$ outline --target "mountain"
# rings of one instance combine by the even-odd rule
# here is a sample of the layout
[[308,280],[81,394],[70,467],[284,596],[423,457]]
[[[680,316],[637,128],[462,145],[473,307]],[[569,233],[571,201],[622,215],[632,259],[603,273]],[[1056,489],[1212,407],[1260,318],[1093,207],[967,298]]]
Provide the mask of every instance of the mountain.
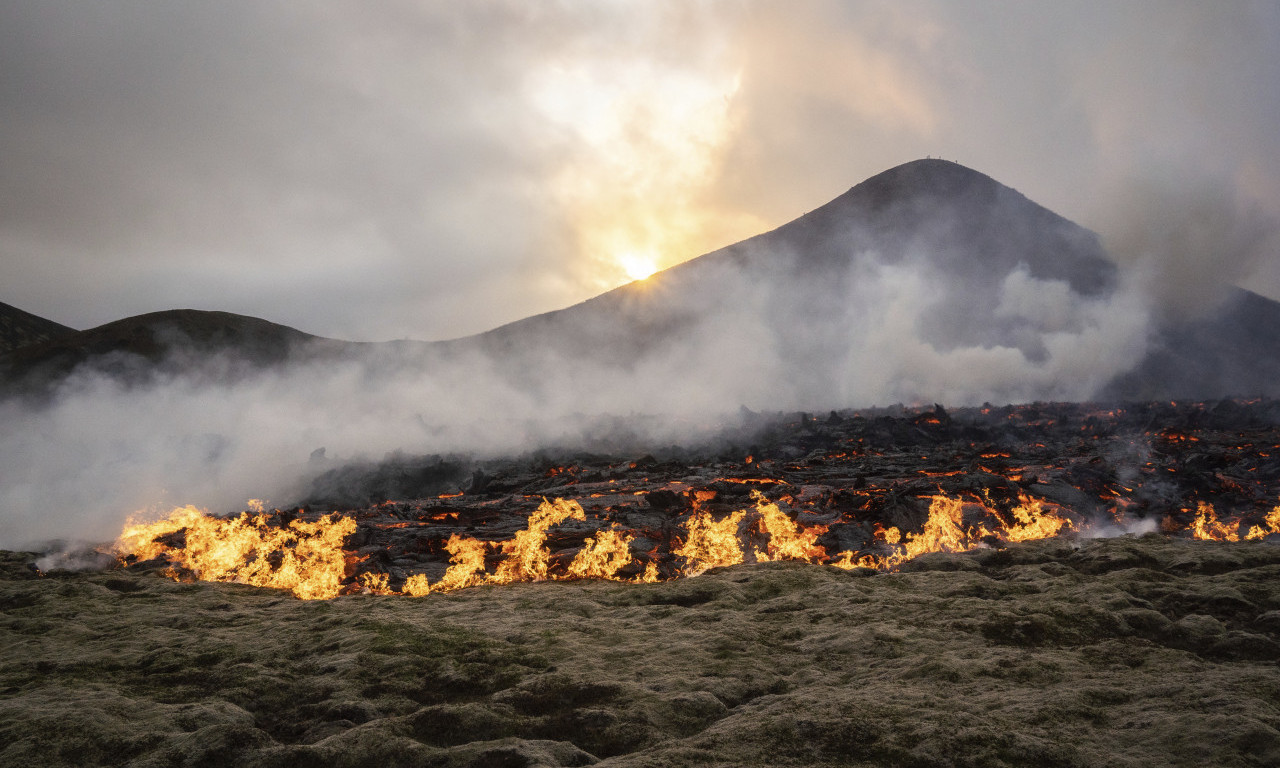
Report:
[[260,319],[224,312],[183,309],[158,312],[122,319],[84,331],[67,331],[0,356],[0,383],[11,391],[41,393],[83,366],[130,384],[153,380],[156,376],[215,370],[222,380],[231,380],[253,369],[276,366],[297,358],[301,350],[342,349],[348,344],[329,340]]
[[791,299],[809,309],[801,314],[806,326],[830,320],[831,302],[843,303],[847,282],[867,277],[856,273],[873,253],[876,265],[926,268],[939,274],[952,290],[931,314],[923,333],[930,343],[950,348],[967,343],[1016,343],[1017,325],[990,317],[1002,278],[1022,265],[1034,279],[1065,281],[1075,293],[1092,298],[1113,290],[1117,272],[1095,235],[985,175],[948,161],[927,159],[910,162],[874,176],[825,205],[777,229],[705,255],[574,306],[508,324],[478,337],[486,348],[506,355],[550,343],[563,351],[613,349],[619,359],[642,352],[696,318],[738,302],[742,296],[718,290],[718,283],[737,278],[742,284],[767,285],[773,300]]
[[1233,289],[1225,300],[1206,316],[1193,319],[1167,322],[1154,329],[1147,352],[1134,368],[1118,376],[1099,393],[1099,399],[1122,400],[1200,400],[1239,396],[1261,396],[1280,397],[1280,303],[1243,289]]
[[725,407],[819,408],[912,401],[966,403],[1042,400],[1212,398],[1230,395],[1280,395],[1280,304],[1239,289],[1215,310],[1192,320],[1160,321],[1147,314],[1141,297],[1130,291],[1096,235],[980,172],[944,160],[916,160],[880,173],[790,223],[561,310],[533,316],[472,337],[443,342],[349,343],[315,337],[294,329],[228,313],[183,310],[142,315],[81,332],[65,332],[0,355],[0,386],[43,392],[82,365],[131,382],[197,369],[222,381],[292,361],[342,357],[361,359],[384,374],[432,370],[460,361],[486,361],[457,380],[495,373],[511,387],[606,412],[618,406],[643,411],[699,400]]
[[0,355],[11,352],[19,348],[48,341],[74,333],[74,329],[32,314],[7,304],[0,303]]

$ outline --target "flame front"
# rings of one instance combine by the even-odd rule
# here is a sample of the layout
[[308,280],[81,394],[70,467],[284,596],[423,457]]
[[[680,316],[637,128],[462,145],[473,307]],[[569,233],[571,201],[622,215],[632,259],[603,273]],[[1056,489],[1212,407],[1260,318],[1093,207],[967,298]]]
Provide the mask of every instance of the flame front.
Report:
[[568,578],[616,580],[618,571],[633,562],[629,547],[634,538],[634,534],[625,534],[615,528],[599,531],[595,537],[589,538],[569,566]]
[[806,562],[815,562],[826,558],[826,550],[817,543],[817,539],[829,530],[827,526],[819,525],[807,527],[800,526],[781,510],[777,504],[769,502],[759,491],[753,491],[752,496],[756,503],[762,526],[769,537],[765,550],[756,550],[755,555],[757,562],[788,560],[796,560]]
[[1238,528],[1219,522],[1216,511],[1212,505],[1203,501],[1198,503],[1198,507],[1196,519],[1192,524],[1192,536],[1197,539],[1230,542],[1239,541]]
[[[452,533],[442,546],[451,559],[441,578],[432,584],[422,573],[405,576],[396,590],[388,573],[347,574],[362,559],[343,550],[344,541],[357,529],[354,519],[331,514],[312,522],[293,519],[283,524],[262,511],[260,502],[235,518],[216,518],[192,506],[176,508],[167,518],[150,524],[128,524],[115,544],[118,555],[139,560],[167,557],[175,579],[183,572],[203,580],[227,581],[289,590],[302,599],[328,599],[343,593],[420,596],[481,585],[548,580],[597,579],[642,583],[662,580],[659,562],[679,562],[665,566],[667,575],[695,576],[711,568],[754,562],[791,560],[852,568],[895,569],[907,561],[934,552],[965,552],[981,546],[1044,539],[1078,528],[1058,505],[1020,493],[1008,513],[997,513],[997,503],[984,494],[981,500],[931,495],[926,519],[918,532],[875,524],[867,549],[830,555],[818,540],[830,531],[827,525],[803,525],[759,491],[751,491],[755,507],[722,514],[719,520],[704,506],[716,498],[714,491],[691,491],[692,512],[683,523],[683,537],[675,537],[668,556],[652,550],[640,575],[620,576],[638,562],[631,552],[636,534],[613,525],[587,536],[568,563],[552,570],[553,557],[547,546],[550,529],[569,520],[587,520],[582,505],[571,499],[543,499],[523,529],[505,541],[484,541]],[[1195,519],[1186,529],[1193,538],[1238,542],[1243,525],[1222,523],[1211,503],[1199,502]],[[1274,508],[1242,538],[1253,541],[1280,532],[1280,506]],[[555,562],[566,563],[567,554],[559,554]],[[490,573],[491,557],[498,562]]]
[[1261,539],[1272,534],[1280,533],[1280,505],[1278,505],[1267,515],[1264,526],[1252,526],[1246,536],[1247,540],[1254,540]]
[[1018,542],[1042,539],[1059,535],[1063,528],[1073,529],[1073,523],[1056,512],[1046,509],[1046,504],[1043,500],[1029,497],[1019,492],[1020,504],[1014,507],[1012,511],[1014,525],[1003,528],[1001,539],[1011,542]]
[[[345,570],[344,540],[357,529],[354,519],[330,515],[316,522],[292,521],[285,527],[270,526],[265,514],[251,515],[247,512],[232,520],[212,517],[191,505],[173,510],[169,518],[154,523],[128,525],[116,543],[116,551],[142,559],[164,556],[202,580],[234,582],[289,590],[302,599],[329,599],[339,594]],[[185,531],[184,544],[179,548],[164,543],[163,538]]]
[[486,543],[477,540],[460,536],[456,533],[451,535],[445,547],[451,556],[450,565],[441,580],[433,588],[438,591],[447,591],[486,583],[485,566]]

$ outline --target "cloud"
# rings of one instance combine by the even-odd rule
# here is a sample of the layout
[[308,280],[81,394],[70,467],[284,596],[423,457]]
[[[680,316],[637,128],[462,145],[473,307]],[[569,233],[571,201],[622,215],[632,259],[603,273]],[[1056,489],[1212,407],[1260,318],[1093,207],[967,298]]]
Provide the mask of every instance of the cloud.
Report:
[[[9,302],[81,328],[143,311],[183,306],[240,311],[322,334],[352,339],[453,337],[584,299],[625,276],[620,260],[672,263],[778,225],[888,166],[927,155],[948,157],[984,171],[1105,235],[1137,183],[1172,165],[1183,185],[1226,185],[1272,219],[1280,205],[1280,159],[1274,127],[1280,117],[1280,11],[1268,3],[1017,4],[849,3],[816,0],[782,6],[764,2],[556,4],[330,3],[229,2],[214,10],[200,3],[4,4],[0,64],[0,272]],[[1270,263],[1241,269],[1241,279],[1275,297],[1280,294]]]

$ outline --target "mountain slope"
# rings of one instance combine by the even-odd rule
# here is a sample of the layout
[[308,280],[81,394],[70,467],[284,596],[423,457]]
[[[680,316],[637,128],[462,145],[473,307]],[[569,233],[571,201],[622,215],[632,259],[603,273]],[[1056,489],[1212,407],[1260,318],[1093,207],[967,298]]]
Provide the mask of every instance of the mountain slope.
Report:
[[1194,320],[1157,324],[1147,313],[1145,299],[1128,288],[1097,236],[981,173],[943,160],[918,160],[884,171],[790,223],[562,310],[533,316],[472,337],[437,343],[356,344],[319,339],[290,328],[227,313],[182,311],[147,315],[56,338],[0,356],[0,383],[44,390],[83,365],[129,381],[146,381],[156,374],[213,369],[218,381],[291,361],[344,357],[360,360],[384,377],[402,373],[411,379],[453,365],[450,381],[479,383],[488,376],[541,407],[549,401],[585,412],[751,407],[815,409],[879,403],[935,401],[957,404],[1038,400],[1213,398],[1228,395],[1280,394],[1280,304],[1240,290],[1216,310]]
[[74,333],[74,329],[24,311],[8,304],[0,303],[0,355],[26,346],[43,342]]
[[1134,368],[1120,375],[1098,394],[1100,398],[1133,400],[1204,399],[1229,397],[1280,396],[1280,303],[1242,289],[1233,289],[1224,302],[1206,316],[1190,320],[1169,322],[1155,329],[1147,353]]
[[[957,291],[953,299],[937,308],[937,319],[924,331],[936,343],[952,346],[970,341],[997,343],[1011,335],[994,327],[988,311],[1001,278],[1024,264],[1033,279],[1065,281],[1082,296],[1098,296],[1114,288],[1116,272],[1095,234],[1055,214],[987,176],[945,160],[918,160],[891,169],[867,180],[827,204],[779,228],[684,263],[569,308],[514,322],[479,336],[482,343],[493,351],[508,355],[546,343],[576,355],[588,350],[612,350],[616,359],[642,352],[703,316],[741,299],[720,293],[715,285],[731,275],[747,283],[772,283],[787,298],[807,303],[822,299],[816,310],[828,311],[829,288],[860,276],[853,273],[859,259],[872,253],[879,264],[927,267],[940,273]],[[802,319],[823,322],[821,314],[810,312]]]
[[149,381],[157,376],[215,370],[224,381],[235,379],[249,370],[280,365],[294,358],[301,349],[340,348],[345,345],[260,319],[230,313],[184,309],[158,312],[127,318],[83,331],[71,331],[35,344],[28,345],[0,357],[0,381],[12,391],[42,392],[84,365],[128,384]]

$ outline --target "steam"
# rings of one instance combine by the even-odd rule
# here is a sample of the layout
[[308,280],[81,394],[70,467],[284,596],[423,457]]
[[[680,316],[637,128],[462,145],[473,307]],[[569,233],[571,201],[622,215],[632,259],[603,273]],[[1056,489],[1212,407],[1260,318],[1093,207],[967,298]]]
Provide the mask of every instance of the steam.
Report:
[[1147,534],[1156,533],[1159,529],[1159,521],[1153,517],[1149,517],[1117,522],[1097,522],[1084,528],[1080,533],[1080,537],[1086,539],[1117,538],[1125,536],[1142,536]]
[[90,367],[63,382],[50,404],[37,408],[13,400],[0,403],[0,482],[0,547],[22,547],[57,539],[111,540],[129,516],[191,503],[215,511],[240,510],[251,497],[282,506],[300,500],[317,474],[352,461],[376,461],[390,454],[463,454],[480,458],[522,453],[547,446],[622,451],[710,440],[718,431],[741,426],[740,410],[821,410],[900,402],[954,404],[1084,399],[1140,357],[1147,331],[1147,305],[1137,288],[1121,280],[1107,290],[1078,291],[1070,280],[1038,276],[1025,261],[972,282],[955,278],[956,254],[909,247],[902,253],[857,249],[827,263],[763,238],[669,271],[546,321],[501,331],[510,346],[498,355],[476,338],[446,345],[397,346],[338,357],[298,350],[300,363],[257,371],[230,383],[201,374],[245,369],[229,360],[208,360],[190,373],[130,387]]
[[1127,179],[1106,197],[1114,203],[1099,225],[1109,251],[1138,278],[1161,316],[1177,319],[1204,317],[1230,295],[1233,285],[1249,286],[1249,279],[1280,250],[1280,218],[1244,192],[1236,181],[1211,175],[1167,172],[1161,174],[1147,173]]

